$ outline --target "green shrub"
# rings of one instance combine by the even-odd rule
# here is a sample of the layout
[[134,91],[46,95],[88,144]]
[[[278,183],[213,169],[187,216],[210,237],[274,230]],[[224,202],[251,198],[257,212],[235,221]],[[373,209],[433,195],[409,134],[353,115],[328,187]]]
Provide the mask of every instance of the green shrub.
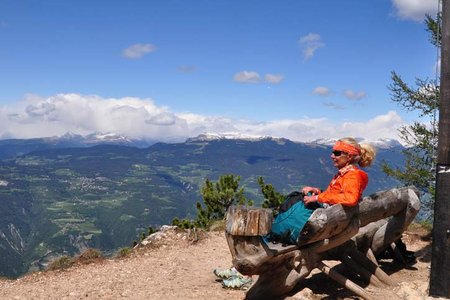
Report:
[[432,232],[433,226],[432,222],[429,220],[422,220],[418,222],[412,222],[408,228],[408,230],[413,231],[426,231],[424,232],[430,233]]
[[172,220],[172,224],[173,226],[177,226],[179,227],[181,221],[180,220],[178,217],[176,217]]
[[432,232],[433,227],[433,223],[429,220],[422,220],[420,223],[420,224],[423,228],[429,232]]
[[132,249],[128,247],[124,247],[120,249],[119,249],[116,255],[117,257],[121,258],[130,256],[132,252]]
[[149,226],[148,229],[148,235],[150,235],[156,232],[155,228],[154,230],[153,227]]
[[172,225],[175,226],[176,226],[182,229],[191,229],[195,227],[195,222],[191,220],[185,219],[181,219],[181,220],[175,217],[172,221]]
[[70,267],[74,264],[74,262],[71,257],[67,256],[61,256],[53,261],[48,267],[47,270],[59,270],[66,269]]
[[194,224],[201,228],[208,229],[213,221],[224,219],[228,208],[233,205],[247,205],[252,206],[254,201],[247,199],[244,195],[244,188],[239,187],[240,177],[232,174],[229,174],[220,176],[218,182],[213,182],[207,179],[201,189],[201,193],[203,200],[203,204],[197,201],[197,217]]
[[76,262],[78,262],[84,264],[88,264],[93,262],[96,261],[102,260],[104,257],[101,251],[97,249],[94,249],[90,248],[85,251],[77,257]]

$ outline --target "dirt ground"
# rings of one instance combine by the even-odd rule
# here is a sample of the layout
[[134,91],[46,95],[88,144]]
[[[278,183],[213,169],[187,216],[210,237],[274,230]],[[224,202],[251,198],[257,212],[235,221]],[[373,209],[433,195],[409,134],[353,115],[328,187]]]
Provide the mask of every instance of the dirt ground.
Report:
[[[141,246],[126,258],[113,258],[85,265],[77,265],[65,270],[38,272],[24,276],[16,280],[0,280],[0,299],[178,299],[208,299],[223,300],[241,299],[245,298],[245,291],[224,289],[212,273],[214,268],[225,268],[230,266],[231,258],[223,232],[204,233],[200,236],[169,229],[150,237],[147,246]],[[417,228],[404,234],[404,240],[410,250],[416,251],[417,263],[407,267],[393,263],[389,260],[381,262],[382,267],[399,285],[381,290],[368,289],[370,293],[381,299],[428,299],[427,294],[431,253],[429,238],[423,230]],[[285,299],[360,299],[321,273],[314,272],[304,283],[299,284]]]

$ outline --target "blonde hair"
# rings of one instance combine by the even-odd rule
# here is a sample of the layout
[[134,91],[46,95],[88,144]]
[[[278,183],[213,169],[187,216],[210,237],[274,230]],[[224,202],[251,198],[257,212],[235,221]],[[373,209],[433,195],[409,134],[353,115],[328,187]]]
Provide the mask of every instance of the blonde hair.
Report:
[[350,137],[346,137],[346,138],[339,139],[339,141],[349,144],[360,149],[360,151],[361,155],[357,156],[356,155],[352,162],[358,163],[358,165],[364,168],[370,166],[374,160],[376,155],[376,150],[372,145],[368,144],[362,144],[360,145],[355,139]]

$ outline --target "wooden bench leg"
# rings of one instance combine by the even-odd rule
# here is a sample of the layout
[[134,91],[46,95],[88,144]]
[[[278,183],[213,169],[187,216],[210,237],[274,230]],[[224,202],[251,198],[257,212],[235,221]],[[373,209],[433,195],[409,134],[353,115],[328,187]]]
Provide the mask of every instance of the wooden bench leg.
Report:
[[378,287],[383,287],[386,285],[378,279],[375,275],[368,270],[363,267],[353,260],[350,256],[344,255],[343,255],[341,259],[341,261],[353,271],[360,275],[363,279],[367,281],[372,285]]
[[317,256],[313,257],[306,257],[302,256],[301,252],[297,250],[290,253],[274,257],[270,262],[272,267],[267,272],[261,273],[256,281],[247,292],[245,299],[249,300],[264,299],[272,299],[289,293],[297,284],[301,280],[307,277],[315,267],[315,259],[318,259]]
[[356,248],[353,248],[349,250],[349,254],[352,259],[359,265],[363,267],[363,268],[367,270],[380,281],[388,285],[395,285],[395,283],[390,276],[383,271],[378,265],[379,264],[374,263]]
[[378,266],[378,262],[372,250],[370,249],[371,248],[367,249],[366,253],[366,257],[376,265]]
[[319,262],[318,267],[321,271],[332,279],[336,281],[343,286],[357,295],[367,300],[370,300],[375,299],[370,295],[361,287],[331,268],[324,264],[323,262]]

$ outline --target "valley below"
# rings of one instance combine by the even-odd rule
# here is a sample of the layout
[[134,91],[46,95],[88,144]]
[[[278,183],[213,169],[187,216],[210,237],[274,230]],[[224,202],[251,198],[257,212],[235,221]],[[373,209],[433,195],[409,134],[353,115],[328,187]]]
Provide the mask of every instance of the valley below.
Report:
[[[171,144],[157,143],[144,148],[127,145],[105,144],[71,147],[65,144],[57,148],[53,139],[47,148],[41,140],[39,147],[20,141],[3,142],[0,146],[0,153],[9,153],[0,160],[0,275],[13,278],[29,272],[44,269],[49,262],[62,255],[72,256],[89,248],[99,249],[107,254],[112,254],[122,247],[130,247],[152,229],[171,223],[175,217],[193,219],[196,215],[196,202],[202,203],[200,190],[206,179],[217,180],[221,175],[232,174],[240,177],[240,185],[244,188],[246,197],[253,200],[258,207],[264,200],[257,182],[259,177],[282,193],[287,194],[305,185],[325,187],[335,172],[329,158],[331,149],[329,145],[313,143],[297,143],[284,139],[267,138],[255,140],[195,138],[182,143]],[[400,147],[379,148],[376,164],[368,170],[370,178],[367,194],[397,186],[398,182],[384,174],[381,169],[382,162],[400,166],[403,161]]]

